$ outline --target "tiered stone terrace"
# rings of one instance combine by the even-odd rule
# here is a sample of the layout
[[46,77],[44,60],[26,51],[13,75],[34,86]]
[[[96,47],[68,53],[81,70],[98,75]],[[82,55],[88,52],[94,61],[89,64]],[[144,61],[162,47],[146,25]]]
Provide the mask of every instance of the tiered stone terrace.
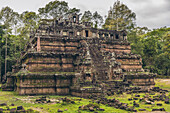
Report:
[[16,91],[21,95],[49,94],[66,95],[70,95],[86,97],[92,94],[100,95],[101,94],[106,94],[108,90],[116,91],[119,89],[126,90],[126,87],[133,86],[141,87],[143,89],[147,90],[154,85],[154,74],[144,72],[142,65],[142,61],[141,56],[131,53],[131,49],[130,44],[127,40],[126,31],[122,31],[108,30],[92,28],[90,23],[79,23],[79,15],[75,14],[71,14],[67,20],[62,19],[56,20],[42,20],[41,24],[37,30],[31,34],[29,43],[25,47],[25,51],[22,53],[20,61],[13,68],[13,72],[9,73],[8,72],[7,81],[3,86],[3,90],[12,90]]

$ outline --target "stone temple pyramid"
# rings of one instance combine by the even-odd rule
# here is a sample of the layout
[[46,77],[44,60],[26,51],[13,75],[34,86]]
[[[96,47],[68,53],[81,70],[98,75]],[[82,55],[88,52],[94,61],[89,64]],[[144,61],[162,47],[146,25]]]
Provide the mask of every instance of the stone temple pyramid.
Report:
[[38,95],[42,94],[63,95],[71,95],[75,96],[86,97],[93,94],[98,95],[117,92],[121,90],[122,91],[129,91],[133,90],[140,91],[147,91],[154,86],[154,77],[155,75],[145,71],[142,67],[142,61],[141,56],[131,53],[131,49],[130,44],[127,40],[127,35],[126,31],[121,31],[100,29],[92,28],[90,22],[80,23],[79,20],[79,15],[75,14],[71,14],[68,19],[50,20],[42,20],[40,25],[36,32],[31,33],[29,43],[25,46],[25,50],[22,54],[19,62],[14,66],[12,72],[8,72],[7,77],[6,83],[2,85],[3,90],[10,91],[15,91],[22,95]]

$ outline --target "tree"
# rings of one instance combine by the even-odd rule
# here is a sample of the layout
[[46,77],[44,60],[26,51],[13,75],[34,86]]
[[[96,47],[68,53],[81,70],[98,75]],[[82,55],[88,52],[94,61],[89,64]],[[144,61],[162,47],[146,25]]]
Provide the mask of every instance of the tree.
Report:
[[147,27],[137,27],[129,31],[127,35],[128,39],[128,40],[131,44],[132,52],[136,54],[141,54],[139,55],[143,56],[143,51],[144,45],[142,41],[143,41],[143,35],[150,31]]
[[8,35],[12,33],[12,29],[10,28],[14,19],[15,18],[13,18],[15,14],[13,10],[7,6],[8,7],[2,8],[2,10],[0,12],[0,23],[6,26],[4,27],[7,28],[3,31],[5,32],[4,38],[5,36],[5,75],[6,77],[7,67],[7,53],[8,51],[7,50],[8,46],[7,45]]
[[3,41],[3,37],[4,31],[3,32],[4,26],[0,25],[0,84],[2,79],[1,77],[2,77],[1,71],[2,61],[2,59],[1,50]]
[[165,53],[162,53],[160,54],[155,57],[154,64],[154,72],[158,73],[158,74],[166,76],[170,76],[170,60],[169,55]]
[[76,13],[77,15],[80,11],[80,9],[74,8],[70,9],[69,9],[67,14],[71,14]]
[[108,18],[107,16],[104,26],[103,24],[103,28],[113,30],[128,30],[134,28],[135,24],[136,16],[136,14],[129,9],[126,5],[122,3],[118,0],[116,0],[118,1],[114,3],[113,7],[111,7],[108,13]]
[[165,52],[165,55],[166,53],[169,57],[170,60],[170,33],[169,31],[166,35],[165,33],[164,41],[165,43],[163,48]]
[[30,12],[26,11],[27,12],[23,12],[20,17],[25,27],[28,27],[29,32],[34,30],[38,27],[38,23],[40,19],[38,15],[34,12]]
[[[97,11],[92,14],[90,11],[85,11],[81,19],[81,22],[91,22],[92,25],[94,28],[98,28],[99,25],[100,27],[103,22],[103,18]],[[93,26],[93,25],[94,25],[95,26]]]
[[100,27],[103,22],[103,17],[99,14],[98,14],[97,10],[94,14],[93,12],[93,17],[92,17],[94,28],[98,28],[99,25]]
[[23,12],[20,16],[20,24],[21,24],[17,31],[19,34],[20,38],[24,39],[23,41],[22,39],[22,43],[24,41],[25,44],[29,39],[30,35],[30,32],[35,31],[38,27],[40,18],[39,17],[35,12],[30,12],[27,11]]
[[48,3],[45,7],[41,8],[40,7],[38,11],[41,18],[52,19],[57,19],[61,17],[62,15],[63,17],[66,16],[69,10],[68,3],[64,1],[60,1],[57,0],[53,1],[52,1]]
[[132,42],[131,43],[132,52],[136,54],[140,54],[142,57],[143,63],[143,67],[151,70],[151,72],[158,73],[159,75],[170,76],[170,34],[170,28],[161,28],[152,30],[152,31],[145,27],[137,27],[129,31],[128,34],[128,41]]
[[93,15],[92,14],[90,11],[85,11],[81,19],[81,22],[92,22]]

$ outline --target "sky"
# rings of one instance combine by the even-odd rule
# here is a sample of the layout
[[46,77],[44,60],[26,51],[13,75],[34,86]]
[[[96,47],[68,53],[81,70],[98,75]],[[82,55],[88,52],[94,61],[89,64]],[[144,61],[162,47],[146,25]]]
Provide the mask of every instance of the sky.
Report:
[[[170,27],[170,0],[119,0],[128,6],[132,11],[136,13],[137,17],[137,18],[136,22],[138,26],[145,27],[152,29],[163,27],[165,26]],[[113,7],[113,5],[116,0],[65,0],[71,8],[75,7],[80,9],[82,13],[87,10],[89,10],[92,12],[98,11],[102,16],[104,16],[108,14],[108,10],[109,10],[112,5]],[[3,7],[9,6],[11,8],[15,11],[21,13],[25,11],[31,11],[38,12],[38,9],[45,6],[48,3],[53,0],[0,0],[0,10]]]

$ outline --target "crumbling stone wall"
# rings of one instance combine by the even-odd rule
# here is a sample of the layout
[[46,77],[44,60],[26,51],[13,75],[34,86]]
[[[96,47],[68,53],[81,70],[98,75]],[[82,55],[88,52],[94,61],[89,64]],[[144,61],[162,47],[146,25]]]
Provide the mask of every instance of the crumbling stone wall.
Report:
[[74,74],[72,75],[65,74],[61,75],[62,74],[55,75],[51,74],[47,74],[41,75],[43,74],[32,74],[29,73],[25,75],[21,75],[17,76],[16,83],[15,83],[16,85],[15,90],[19,93],[17,94],[24,95],[41,95],[45,94],[56,95],[70,95],[70,88],[72,84],[72,79],[74,76]]
[[[117,88],[122,90],[125,86],[129,87],[130,81],[132,85],[143,86],[150,86],[154,84],[153,76],[150,76],[150,73],[146,74],[142,74],[139,76],[134,75],[134,73],[143,73],[144,71],[142,67],[142,60],[140,56],[131,53],[131,49],[130,44],[127,40],[126,31],[121,31],[100,29],[92,28],[90,23],[79,23],[79,15],[74,14],[67,20],[63,20],[47,21],[43,22],[35,32],[31,34],[29,43],[25,46],[25,50],[26,51],[22,52],[21,58],[17,65],[13,66],[13,73],[8,77],[7,82],[3,89],[16,90],[20,95],[29,94],[55,94],[62,95],[73,94],[71,95],[86,97],[92,94],[98,95],[107,93],[107,91],[117,90]],[[73,16],[76,17],[76,21],[73,21]],[[23,69],[21,69],[21,65],[25,65]],[[132,72],[127,75],[125,74],[128,72]]]

